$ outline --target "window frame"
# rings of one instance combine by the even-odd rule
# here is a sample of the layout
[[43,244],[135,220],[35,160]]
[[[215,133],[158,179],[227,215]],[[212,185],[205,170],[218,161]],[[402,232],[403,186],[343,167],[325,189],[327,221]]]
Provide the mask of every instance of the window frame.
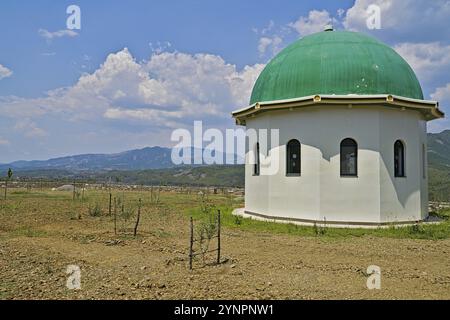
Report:
[[[399,139],[394,142],[394,177],[397,178],[406,178],[406,174],[405,155],[406,155],[405,148],[406,150],[405,143],[401,140]],[[401,170],[399,170],[399,166],[397,164],[397,153],[397,146],[400,145],[401,147],[401,156],[402,160],[400,164],[401,164]]]
[[[287,177],[296,177],[301,176],[301,162],[302,164],[301,157],[301,144],[299,140],[295,139],[290,139],[286,144],[286,171],[285,173]],[[289,172],[290,154],[290,144],[294,144],[294,143],[298,144],[298,160],[299,167],[298,172]],[[297,146],[292,146],[292,148],[293,148],[297,147]]]
[[253,166],[253,176],[260,176],[260,148],[259,143],[258,141],[255,145],[255,163]]
[[[348,137],[343,139],[342,139],[340,143],[340,176],[343,177],[358,177],[358,144],[356,140],[352,138]],[[348,141],[352,141],[353,143],[352,147],[356,148],[355,149],[355,158],[356,160],[354,165],[355,167],[355,173],[344,173],[343,170],[343,151],[342,153],[343,144],[346,140]],[[345,146],[349,148],[349,145]]]

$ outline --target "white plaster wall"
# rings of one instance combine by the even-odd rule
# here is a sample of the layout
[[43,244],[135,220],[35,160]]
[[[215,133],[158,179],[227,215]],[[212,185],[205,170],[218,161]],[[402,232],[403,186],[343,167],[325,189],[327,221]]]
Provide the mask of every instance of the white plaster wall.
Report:
[[[247,120],[247,128],[260,129],[279,129],[280,135],[279,145],[271,150],[271,164],[280,166],[275,174],[265,175],[263,166],[260,176],[253,176],[253,165],[246,163],[245,192],[246,211],[273,216],[288,217],[301,219],[352,222],[382,222],[398,220],[415,220],[426,215],[426,179],[421,179],[421,143],[426,142],[426,130],[425,123],[416,111],[404,111],[382,107],[354,106],[350,108],[341,106],[317,105],[309,108],[267,112]],[[358,144],[358,177],[340,177],[340,142],[347,137],[355,139]],[[301,177],[286,177],[285,144],[294,137],[301,142]],[[406,142],[406,168],[407,178],[393,178],[393,144],[397,138]],[[262,159],[268,154],[261,154]]]
[[[402,220],[420,220],[426,218],[428,214],[427,179],[423,177],[423,168],[422,161],[427,160],[422,158],[422,144],[424,144],[426,149],[426,122],[420,118],[419,113],[412,111],[403,111],[396,109],[388,109],[380,113],[380,149],[381,159],[380,166],[381,214],[382,220],[388,222]],[[394,150],[393,145],[397,139],[403,140],[405,148],[405,173],[406,177],[394,177]]]

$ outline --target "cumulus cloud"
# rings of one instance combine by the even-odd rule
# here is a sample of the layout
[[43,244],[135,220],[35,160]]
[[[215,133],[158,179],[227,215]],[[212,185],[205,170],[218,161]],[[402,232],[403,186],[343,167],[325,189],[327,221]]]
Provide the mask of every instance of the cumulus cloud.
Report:
[[450,1],[446,0],[435,0],[431,1],[415,0],[356,0],[354,5],[346,12],[343,22],[344,27],[349,30],[370,32],[366,25],[366,21],[369,15],[367,8],[371,5],[378,5],[381,10],[381,30],[374,30],[378,35],[383,37],[387,40],[399,41],[403,41],[407,39],[410,41],[434,41],[440,38],[448,25],[448,18],[450,15]]
[[268,24],[261,29],[255,28],[252,29],[255,34],[259,37],[258,42],[258,47],[257,47],[260,57],[270,58],[279,53],[284,47],[286,38],[292,33],[292,29],[287,25],[276,25],[274,21],[270,20]]
[[448,103],[450,108],[450,83],[447,83],[446,86],[437,88],[434,93],[431,94],[431,98],[434,100],[439,101],[444,101]]
[[438,42],[433,42],[429,43],[401,43],[394,46],[394,49],[408,62],[415,72],[421,82],[427,84],[435,82],[444,77],[448,77],[448,70],[450,70],[450,45],[445,45]]
[[450,82],[445,85],[446,86],[439,87],[430,95],[432,99],[439,102],[440,109],[446,113],[446,118],[433,121],[429,124],[429,130],[437,132],[447,129],[449,129],[450,125],[450,120],[449,122],[448,116],[450,113]]
[[281,46],[283,42],[283,40],[280,36],[276,35],[272,37],[262,37],[259,39],[258,50],[260,54],[260,55],[264,55],[269,49],[271,53],[270,54],[275,55],[281,50]]
[[[193,120],[200,119],[221,122],[230,119],[230,112],[234,109],[247,106],[253,85],[265,65],[259,64],[244,67],[240,70],[234,65],[225,62],[220,56],[208,54],[188,54],[176,52],[168,52],[154,53],[146,62],[137,62],[127,48],[109,55],[105,61],[94,73],[82,75],[74,86],[49,91],[45,97],[30,99],[15,97],[4,97],[0,99],[0,110],[11,117],[26,117],[30,119],[50,114],[61,117],[70,121],[84,120],[88,121],[98,118],[106,119],[143,121],[153,125],[170,127],[191,124]],[[33,128],[32,123],[17,124],[15,129]],[[35,129],[34,134],[40,135]]]
[[[318,10],[311,10],[307,16],[300,16],[297,20],[281,26],[278,26],[271,20],[268,25],[260,30],[254,28],[253,31],[260,36],[257,49],[261,57],[269,54],[270,58],[281,51],[287,42],[295,39],[290,39],[298,36],[302,37],[314,33],[319,32],[324,30],[325,26],[330,25],[339,25],[339,21],[335,18],[333,18],[329,12],[325,10],[320,11]],[[343,15],[343,9],[339,9],[337,15]]]
[[72,30],[66,29],[56,31],[52,32],[42,28],[38,30],[38,34],[42,37],[48,41],[50,41],[56,38],[69,37],[73,37],[78,36],[78,33]]
[[325,10],[320,11],[316,10],[309,11],[308,17],[300,16],[296,21],[289,24],[289,26],[298,32],[301,36],[305,36],[314,33],[318,32],[323,31],[325,26],[336,22],[336,19],[332,18],[329,12]]
[[4,66],[0,64],[0,80],[11,76],[14,73],[11,70]]

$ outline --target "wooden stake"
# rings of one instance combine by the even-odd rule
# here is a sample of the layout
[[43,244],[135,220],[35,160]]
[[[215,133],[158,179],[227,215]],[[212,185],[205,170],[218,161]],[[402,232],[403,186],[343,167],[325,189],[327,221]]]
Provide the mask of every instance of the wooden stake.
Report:
[[189,269],[192,270],[193,251],[194,234],[193,219],[191,215],[190,220],[190,240],[189,257]]
[[217,241],[218,245],[217,250],[217,264],[220,264],[221,239],[220,240],[221,232],[220,234],[221,228],[221,215],[220,210],[218,210],[217,217],[217,227],[218,225],[217,236],[218,240]]
[[112,195],[110,192],[109,197],[109,216],[111,216],[112,212]]
[[137,231],[140,219],[141,209],[141,200],[139,197],[138,210],[137,217],[134,229],[134,235],[136,238],[137,232]]
[[117,232],[117,202],[115,196],[114,198],[114,233],[116,236]]

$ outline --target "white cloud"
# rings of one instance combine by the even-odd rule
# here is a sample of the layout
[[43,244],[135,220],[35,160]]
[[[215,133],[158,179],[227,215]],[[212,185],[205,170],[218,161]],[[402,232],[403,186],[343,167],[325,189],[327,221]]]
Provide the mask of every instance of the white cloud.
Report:
[[[406,1],[376,0],[356,0],[354,6],[348,9],[344,18],[343,24],[345,28],[351,30],[355,31],[359,31],[368,30],[366,22],[369,17],[367,10],[370,5],[376,5],[380,7],[381,11],[381,18],[382,28],[390,28],[399,24],[403,21],[403,11],[394,11],[397,9],[402,8],[402,10],[407,10]],[[398,12],[402,12],[402,19],[399,19]],[[393,3],[397,1],[397,4]],[[394,5],[397,8],[393,8]],[[395,14],[395,18],[393,17]]]
[[262,55],[263,55],[270,49],[272,55],[276,55],[277,53],[281,51],[281,46],[283,42],[283,40],[280,36],[276,35],[272,37],[262,37],[259,39],[258,50],[261,56]]
[[449,104],[448,107],[450,107],[450,87],[450,83],[447,83],[446,86],[437,88],[434,93],[433,93],[430,95],[433,100],[439,101],[443,101]]
[[[226,63],[220,56],[208,54],[190,54],[171,52],[154,53],[147,62],[137,62],[126,48],[118,52],[108,55],[105,61],[94,73],[82,75],[75,85],[67,88],[61,88],[48,92],[46,96],[41,98],[28,99],[17,97],[0,97],[0,110],[10,117],[31,119],[49,114],[71,121],[83,120],[88,121],[101,118],[105,119],[140,120],[153,125],[170,127],[178,125],[191,124],[194,119],[199,119],[222,122],[231,120],[230,111],[247,105],[254,82],[264,66],[260,64],[245,67],[239,71],[235,65]],[[16,129],[33,128],[31,122],[16,125]],[[36,129],[33,134],[40,134]]]
[[391,39],[400,39],[412,41],[433,41],[439,39],[448,27],[448,18],[450,15],[450,1],[446,0],[435,0],[431,1],[415,0],[356,0],[354,5],[347,11],[343,21],[344,27],[349,30],[370,32],[365,22],[368,17],[367,9],[370,5],[374,4],[379,6],[381,10],[381,29],[379,34]]
[[302,16],[297,19],[297,21],[290,23],[289,26],[297,31],[302,37],[313,33],[319,32],[324,30],[324,27],[337,21],[330,16],[329,12],[325,10],[320,11],[316,10],[309,11],[308,17],[304,17]]
[[38,127],[37,124],[29,119],[22,119],[18,121],[14,127],[15,130],[21,132],[27,137],[32,138],[39,137],[43,137],[47,135],[46,131]]
[[0,80],[11,76],[14,73],[11,70],[4,66],[0,64]]
[[450,70],[450,45],[444,45],[438,42],[432,42],[430,43],[401,43],[394,46],[394,48],[411,66],[420,80],[425,83],[436,80],[442,76],[448,76],[448,70]]
[[49,41],[53,40],[54,38],[69,37],[74,37],[78,35],[78,33],[72,30],[65,29],[52,32],[49,31],[45,29],[39,29],[38,32],[39,35]]
[[435,120],[429,123],[429,130],[433,132],[439,132],[450,128],[450,122],[448,116],[450,113],[450,82],[443,87],[439,87],[430,95],[432,99],[439,102],[439,108],[446,113],[446,118],[442,119]]
[[265,37],[263,37],[259,39],[258,50],[260,54],[264,54],[266,51],[268,46],[272,43],[272,39]]

